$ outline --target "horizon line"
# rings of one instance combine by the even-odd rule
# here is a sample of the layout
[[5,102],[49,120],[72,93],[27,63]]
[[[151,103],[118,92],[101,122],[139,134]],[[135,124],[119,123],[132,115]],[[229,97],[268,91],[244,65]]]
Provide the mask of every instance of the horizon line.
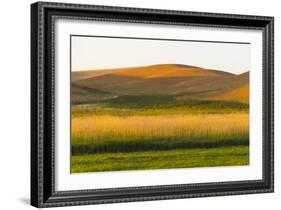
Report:
[[227,73],[235,75],[239,75],[243,74],[247,72],[250,72],[250,70],[247,70],[239,74],[237,74],[223,70],[219,69],[209,69],[207,68],[194,65],[183,64],[179,63],[155,63],[157,64],[143,65],[139,66],[135,66],[117,67],[110,68],[96,69],[79,69],[72,70],[71,68],[71,73],[76,72],[94,71],[102,71],[113,70],[124,69],[137,68],[150,67],[155,66],[168,65],[172,65],[176,66],[176,65],[180,66],[184,66],[188,68],[197,68],[212,71],[218,71]]

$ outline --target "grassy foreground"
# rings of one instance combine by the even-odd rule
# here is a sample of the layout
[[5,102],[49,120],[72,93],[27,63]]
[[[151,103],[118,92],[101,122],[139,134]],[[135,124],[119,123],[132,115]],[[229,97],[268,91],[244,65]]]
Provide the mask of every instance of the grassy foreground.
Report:
[[87,155],[76,155],[72,156],[71,169],[71,173],[84,172],[89,172],[93,171],[97,172],[108,171],[133,170],[139,170],[144,169],[148,170],[153,169],[185,168],[200,167],[225,166],[248,165],[249,163],[249,146],[237,146],[235,147],[229,147],[206,149],[193,149],[161,151],[140,152],[120,153],[110,153]]

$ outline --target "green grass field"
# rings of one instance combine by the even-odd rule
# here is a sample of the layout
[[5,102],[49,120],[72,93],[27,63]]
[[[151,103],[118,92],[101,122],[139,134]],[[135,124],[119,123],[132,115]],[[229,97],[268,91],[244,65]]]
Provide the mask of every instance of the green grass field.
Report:
[[249,164],[249,105],[244,103],[225,101],[215,101],[188,99],[178,99],[168,96],[155,96],[145,95],[141,96],[124,96],[95,103],[83,105],[72,105],[72,150],[71,173],[86,172],[117,171],[124,170],[143,170],[177,168],[245,165]]
[[207,149],[183,149],[164,151],[137,152],[115,153],[109,153],[86,155],[76,155],[72,156],[71,168],[73,173],[82,172],[93,172],[131,170],[159,169],[180,168],[208,167],[221,166],[249,165],[249,150],[248,146],[237,146],[235,147],[209,148]]

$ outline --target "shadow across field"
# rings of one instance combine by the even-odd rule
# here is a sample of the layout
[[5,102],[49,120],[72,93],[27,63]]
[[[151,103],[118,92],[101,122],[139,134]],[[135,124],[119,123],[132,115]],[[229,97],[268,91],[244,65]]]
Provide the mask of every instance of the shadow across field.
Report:
[[233,138],[225,139],[227,138],[217,139],[213,139],[207,138],[204,140],[200,139],[188,140],[184,138],[177,138],[171,137],[166,139],[154,137],[153,139],[147,140],[142,138],[137,140],[135,139],[131,141],[127,140],[127,141],[117,139],[113,141],[104,141],[100,143],[99,142],[95,143],[83,144],[76,144],[72,145],[72,155],[83,155],[87,154],[108,153],[132,152],[145,151],[165,151],[179,149],[209,148],[215,148],[231,146],[249,146],[248,135],[245,136],[237,138]]
[[100,115],[123,116],[128,116],[143,115],[147,116],[160,115],[185,114],[216,114],[237,113],[239,112],[244,113],[248,113],[249,109],[249,104],[233,101],[210,100],[188,99],[177,99],[172,96],[162,95],[124,95],[117,98],[109,99],[102,101],[89,104],[77,105],[72,105],[72,118],[78,117]]
[[124,95],[117,98],[107,100],[103,102],[105,104],[110,107],[119,108],[143,109],[148,108],[177,108],[202,109],[217,109],[215,110],[222,109],[248,109],[249,105],[244,103],[233,101],[208,100],[190,99],[185,99],[177,100],[175,96],[163,95]]

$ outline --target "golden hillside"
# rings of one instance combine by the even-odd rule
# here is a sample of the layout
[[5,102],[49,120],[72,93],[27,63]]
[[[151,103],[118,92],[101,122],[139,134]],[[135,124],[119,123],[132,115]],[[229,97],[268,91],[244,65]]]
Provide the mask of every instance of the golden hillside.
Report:
[[72,72],[72,84],[76,87],[74,92],[72,98],[81,99],[82,97],[91,99],[96,98],[97,100],[102,99],[106,99],[112,97],[118,97],[118,95],[171,95],[178,99],[187,98],[209,99],[237,101],[245,103],[249,103],[249,71],[240,75],[236,75],[222,71],[205,69],[199,67],[177,64],[159,64],[149,66],[99,70],[78,71]]

